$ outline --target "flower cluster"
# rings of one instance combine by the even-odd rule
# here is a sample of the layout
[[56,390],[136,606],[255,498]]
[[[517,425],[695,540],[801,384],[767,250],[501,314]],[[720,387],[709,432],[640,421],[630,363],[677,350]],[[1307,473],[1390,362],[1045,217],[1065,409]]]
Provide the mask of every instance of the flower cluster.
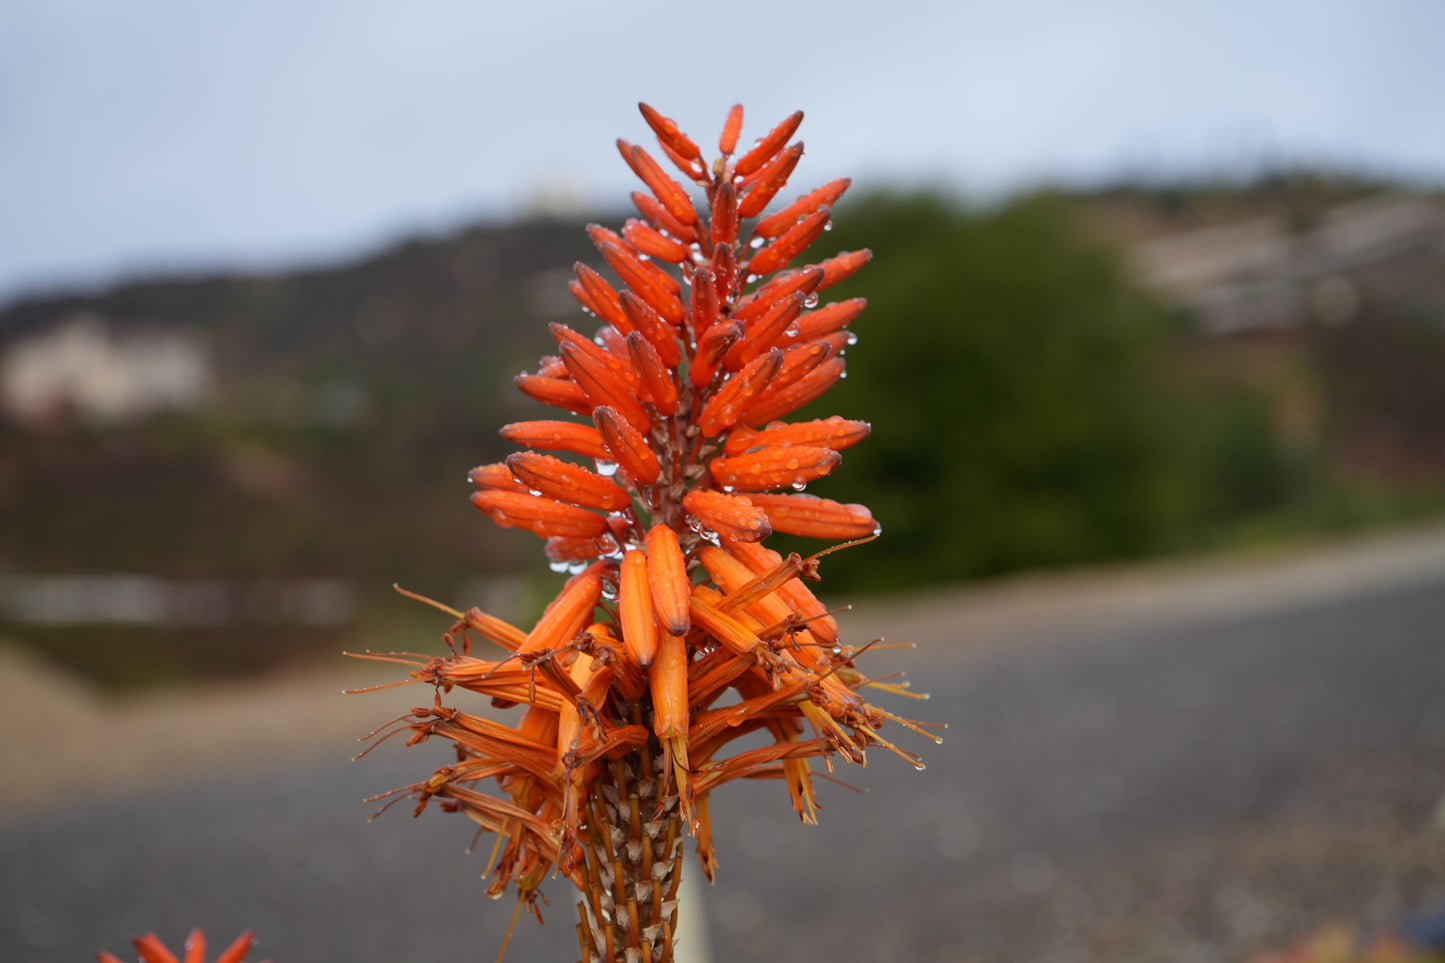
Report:
[[[141,963],[183,963],[153,933],[132,940]],[[239,937],[217,957],[214,963],[242,963],[254,942],[254,935],[248,931]],[[205,963],[207,945],[204,934],[200,929],[194,929],[186,939],[184,963]],[[97,963],[122,963],[118,958],[106,952],[99,952],[97,956]]]
[[[621,156],[648,189],[631,195],[640,215],[615,231],[593,224],[588,233],[619,284],[580,262],[570,289],[586,313],[602,324],[592,337],[562,323],[550,326],[558,348],[515,382],[527,396],[581,417],[507,424],[500,434],[527,450],[471,471],[472,503],[501,526],[526,528],[546,539],[546,554],[572,577],[529,631],[477,610],[456,613],[447,656],[375,655],[411,665],[411,680],[436,687],[436,700],[379,731],[450,740],[458,760],[397,793],[425,808],[432,799],[498,835],[492,866],[494,896],[513,884],[535,913],[537,888],[554,871],[570,877],[584,893],[579,932],[585,958],[669,958],[681,835],[693,834],[708,877],[716,866],[709,828],[709,794],[735,778],[781,778],[802,821],[817,819],[811,760],[863,762],[866,747],[880,743],[920,767],[917,757],[886,742],[878,729],[897,717],[862,698],[864,686],[906,694],[906,684],[869,680],[854,663],[861,650],[844,644],[833,616],[805,584],[817,577],[818,557],[783,556],[761,544],[773,531],[842,542],[873,538],[879,529],[868,508],[802,493],[808,483],[829,474],[869,431],[868,423],[843,418],[782,422],[842,378],[861,297],[819,306],[820,293],[860,270],[870,251],[845,252],[805,267],[789,267],[830,225],[830,210],[850,181],[834,180],[763,217],[803,154],[798,111],[738,155],[742,107],[731,109],[712,164],[674,122],[644,104],[640,106],[665,158],[705,195],[702,205],[645,148],[618,140]],[[514,726],[442,705],[442,694],[458,687],[488,697],[495,707],[525,706]],[[471,655],[474,634],[505,650],[497,659]],[[763,732],[767,745],[728,753],[730,743]],[[500,794],[481,791],[493,779]]]

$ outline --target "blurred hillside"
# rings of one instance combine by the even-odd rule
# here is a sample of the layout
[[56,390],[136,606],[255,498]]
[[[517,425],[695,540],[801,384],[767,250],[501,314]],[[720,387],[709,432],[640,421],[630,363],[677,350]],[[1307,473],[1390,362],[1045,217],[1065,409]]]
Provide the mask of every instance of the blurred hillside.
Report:
[[[1445,507],[1445,224],[1433,200],[1372,183],[1291,174],[1254,183],[1040,194],[979,211],[930,194],[845,200],[825,250],[871,246],[876,259],[833,297],[868,296],[848,379],[823,400],[817,413],[869,418],[875,431],[816,492],[871,504],[887,537],[828,559],[828,587],[893,588],[1042,566],[1119,559],[1406,519]],[[338,647],[431,645],[431,631],[409,632],[388,583],[525,618],[540,555],[532,535],[495,530],[466,503],[465,469],[507,453],[496,428],[543,412],[512,389],[511,377],[549,347],[544,321],[583,322],[565,287],[573,261],[599,262],[578,222],[541,221],[407,244],[356,264],[284,275],[141,282],[103,293],[29,300],[0,311],[0,631],[108,680],[133,683],[204,672],[251,671]]]

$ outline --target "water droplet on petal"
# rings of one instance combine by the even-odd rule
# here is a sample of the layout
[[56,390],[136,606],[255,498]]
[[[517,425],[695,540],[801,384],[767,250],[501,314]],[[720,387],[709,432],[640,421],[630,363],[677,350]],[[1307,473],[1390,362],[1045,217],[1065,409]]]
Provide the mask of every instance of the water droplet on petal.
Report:
[[549,564],[549,569],[555,573],[563,573],[568,571],[570,567],[570,563],[564,560],[560,561],[551,561]]
[[846,344],[850,346],[856,344],[858,340],[856,333],[850,331],[847,333]]
[[831,219],[824,224],[823,231],[827,232],[833,230],[833,224]]
[[759,249],[765,242],[765,238],[758,236],[754,236],[749,242],[749,247],[753,249]]
[[815,308],[819,302],[819,296],[815,291],[806,295],[803,302],[803,308]]
[[729,485],[722,485],[722,491],[726,493],[731,493],[735,491],[735,486]]
[[795,337],[799,334],[801,329],[799,324],[796,321],[789,324],[785,330],[784,334],[789,337]]
[[595,459],[595,464],[597,473],[606,477],[612,477],[617,471],[618,467],[617,463],[601,459]]
[[690,165],[690,169],[695,173],[701,174],[704,170],[704,166],[700,159],[694,159]]
[[794,478],[790,486],[795,491],[803,491],[806,487],[806,482],[801,478]]

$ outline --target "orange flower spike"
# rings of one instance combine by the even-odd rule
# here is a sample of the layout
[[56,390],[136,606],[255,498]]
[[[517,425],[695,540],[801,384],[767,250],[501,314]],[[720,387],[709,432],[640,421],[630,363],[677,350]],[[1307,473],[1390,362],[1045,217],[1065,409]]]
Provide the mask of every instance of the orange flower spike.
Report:
[[637,331],[627,337],[627,345],[634,368],[639,372],[643,392],[659,415],[670,416],[677,411],[679,401],[677,387],[673,380],[671,371],[665,364],[655,348]]
[[[776,488],[797,487],[827,475],[841,462],[841,454],[826,448],[801,446],[785,448],[764,449],[735,456],[726,456],[713,459],[709,466],[713,479],[721,486],[745,492],[761,492]],[[775,530],[784,531],[769,514]]]
[[601,596],[602,581],[600,576],[592,572],[586,572],[569,582],[547,608],[519,649],[522,655],[544,649],[557,649],[569,643],[592,619],[593,612]]
[[611,460],[624,470],[641,486],[648,486],[657,481],[661,473],[661,465],[644,436],[613,408],[599,405],[593,412],[594,422],[611,456]]
[[781,367],[783,359],[782,351],[774,349],[753,360],[731,377],[716,391],[703,408],[697,423],[704,436],[710,438],[729,428],[738,421],[746,410],[769,386]]
[[657,279],[652,272],[664,273],[649,263],[640,261],[630,249],[620,242],[605,240],[597,246],[606,260],[627,286],[671,324],[680,325],[685,315],[680,300],[662,284]]
[[824,272],[820,267],[812,266],[799,271],[780,275],[765,284],[755,292],[738,303],[731,314],[732,319],[743,321],[751,320],[763,316],[775,308],[776,304],[797,293],[809,295],[818,289],[824,277]]
[[667,175],[652,157],[641,146],[632,146],[632,167],[639,177],[668,212],[681,223],[689,225],[697,224],[697,214],[685,189]]
[[872,428],[868,422],[846,419],[836,415],[825,419],[790,424],[778,423],[759,431],[747,430],[731,433],[724,447],[725,454],[737,455],[751,448],[797,446],[819,446],[841,451],[858,443],[868,436]]
[[538,491],[548,497],[584,507],[610,511],[621,511],[631,505],[631,497],[626,491],[610,479],[552,456],[530,451],[511,454],[505,462],[512,474],[526,489]]
[[523,447],[570,451],[588,457],[610,459],[608,451],[603,443],[600,435],[594,427],[573,422],[539,420],[507,424],[500,431],[500,436]]
[[725,122],[719,141],[719,149],[721,154],[730,155],[734,152],[741,130],[743,119],[743,108],[740,103],[731,108]]
[[675,368],[679,363],[681,356],[674,329],[649,305],[630,291],[623,291],[620,300],[623,309],[638,332],[646,338],[669,368]]
[[644,668],[651,665],[657,653],[659,636],[650,586],[647,555],[640,549],[630,549],[624,555],[620,567],[618,604],[624,644],[628,655],[635,664]]
[[635,206],[645,219],[660,231],[665,231],[668,235],[685,243],[693,243],[697,238],[695,227],[678,222],[652,195],[636,190],[630,196]]
[[[631,365],[622,336],[613,328],[606,326],[598,334],[604,343],[599,343],[560,323],[549,324],[550,331],[560,347],[565,344],[569,345],[604,367],[623,382],[630,391],[635,391],[640,383],[639,375]],[[563,358],[563,368],[576,380],[575,376]],[[611,338],[601,333],[609,331],[613,334]]]
[[851,178],[843,177],[830,182],[804,195],[785,208],[758,221],[753,230],[754,237],[772,238],[784,233],[800,219],[823,206],[832,207],[851,184]]
[[730,371],[739,371],[765,352],[772,348],[796,319],[803,308],[805,297],[802,293],[796,293],[781,301],[777,302],[767,314],[745,326],[744,335],[724,356],[723,366]]
[[612,407],[638,431],[645,431],[651,428],[651,418],[628,384],[609,369],[607,365],[589,353],[572,344],[564,343],[561,347],[562,358],[573,378],[595,405]]
[[782,417],[813,401],[839,380],[847,368],[843,357],[833,356],[791,385],[764,398],[746,412],[742,420],[748,426],[763,424]]
[[730,245],[737,241],[739,224],[736,187],[729,181],[724,181],[717,188],[714,194],[711,210],[711,240],[714,245]]
[[699,339],[715,324],[719,316],[719,298],[714,274],[708,267],[700,267],[694,272],[690,303],[694,336]]
[[527,486],[518,482],[505,463],[494,463],[475,467],[468,474],[468,479],[477,489],[493,489],[503,491],[528,492]]
[[[578,301],[585,308],[602,321],[613,325],[625,333],[631,330],[628,320],[621,310],[618,293],[597,271],[578,261],[573,267],[578,278],[569,285]],[[582,291],[578,292],[572,284],[580,285]]]
[[705,529],[715,532],[723,537],[740,541],[756,542],[766,538],[771,532],[771,526],[765,513],[754,506],[746,496],[729,494],[695,487],[688,492],[683,501],[684,507]]
[[757,251],[749,261],[748,268],[749,273],[760,275],[767,274],[785,267],[791,260],[812,244],[831,222],[831,208],[822,207],[798,222],[771,243]]
[[735,322],[728,322],[715,324],[699,337],[695,356],[689,371],[689,379],[694,386],[703,387],[710,383],[716,374],[724,356],[733,345],[743,337],[743,327]]
[[639,108],[644,118],[656,135],[660,142],[686,160],[691,161],[701,157],[701,150],[693,141],[680,131],[676,123],[670,118],[663,115],[647,104],[639,102]]
[[594,406],[584,391],[572,381],[559,378],[524,374],[514,377],[514,384],[525,395],[537,401],[583,415],[589,414]]
[[543,537],[560,536],[583,538],[593,538],[609,532],[606,518],[586,509],[547,498],[524,493],[485,490],[476,492],[471,496],[472,503],[480,510],[488,514],[501,527],[524,527]]
[[688,258],[690,252],[686,245],[663,234],[644,222],[630,218],[624,225],[622,233],[626,241],[636,250],[653,258],[675,264],[680,264]]
[[834,302],[801,316],[796,334],[785,335],[784,341],[790,343],[807,342],[839,330],[854,320],[866,308],[867,300],[861,297],[842,302]]
[[742,197],[739,204],[739,215],[743,218],[754,217],[761,213],[786,183],[803,153],[804,149],[802,142],[798,142],[786,149],[770,164],[756,175],[746,193]]
[[[749,174],[764,167],[778,153],[797,130],[804,117],[803,111],[799,110],[785,119],[756,144],[753,148],[737,160],[734,166],[734,175],[744,177]],[[741,126],[741,107],[734,107],[737,114],[737,127]],[[735,146],[737,134],[733,133],[732,140]],[[726,154],[731,152],[725,148],[722,153]],[[730,126],[733,119],[730,114],[729,121]]]
[[824,269],[825,275],[820,288],[825,288],[838,283],[853,275],[871,260],[872,252],[868,249],[864,249],[854,252],[843,252],[836,256],[822,262],[818,266]]
[[655,615],[660,628],[673,636],[685,636],[690,628],[689,601],[692,585],[676,532],[666,524],[659,523],[652,526],[646,537],[647,569]]
[[773,528],[777,531],[797,535],[839,541],[848,540],[876,534],[879,530],[878,524],[867,507],[860,504],[845,504],[816,496],[797,494],[758,494],[749,498],[768,515]]

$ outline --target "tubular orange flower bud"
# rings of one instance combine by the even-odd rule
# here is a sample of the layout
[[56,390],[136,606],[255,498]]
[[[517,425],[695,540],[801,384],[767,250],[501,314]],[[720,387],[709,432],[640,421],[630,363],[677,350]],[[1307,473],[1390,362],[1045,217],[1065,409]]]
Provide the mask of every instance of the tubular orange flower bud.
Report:
[[650,674],[650,681],[654,710],[654,732],[663,739],[686,735],[688,726],[688,659],[685,639],[678,635],[664,634],[661,638],[657,661]]
[[650,284],[663,291],[676,295],[681,291],[680,282],[674,276],[654,262],[643,257],[630,245],[622,235],[598,224],[590,224],[587,228],[588,233],[594,244],[600,250],[604,244],[613,245],[635,264],[635,268],[645,276]]
[[661,465],[642,434],[635,429],[613,407],[601,406],[592,411],[594,422],[614,462],[624,470],[640,485],[647,486],[657,481],[661,472]]
[[626,334],[608,323],[599,328],[593,342],[603,349],[603,355],[618,374],[631,383],[638,379],[638,374],[631,365],[629,353],[626,346]]
[[648,575],[657,622],[664,631],[676,636],[685,636],[689,628],[688,601],[692,584],[687,572],[686,564],[676,532],[664,524],[654,524],[646,536]]
[[551,537],[546,540],[544,551],[548,558],[555,562],[573,563],[586,562],[596,558],[599,552],[595,538]]
[[823,280],[824,271],[815,265],[799,271],[789,272],[779,275],[765,284],[752,294],[738,302],[731,315],[734,320],[745,321],[763,316],[784,300],[796,293],[807,295],[815,291]]
[[641,146],[633,146],[632,151],[632,161],[634,170],[668,212],[681,223],[692,225],[698,221],[697,214],[685,189],[667,175],[651,156]]
[[730,322],[715,324],[699,337],[695,356],[689,372],[689,379],[694,386],[703,387],[711,382],[728,350],[743,336],[743,328],[739,323]]
[[783,352],[783,364],[771,387],[774,392],[780,392],[805,376],[824,362],[834,353],[834,346],[825,340],[804,344],[794,345]]
[[673,150],[665,143],[659,143],[660,148],[674,166],[692,180],[701,184],[707,184],[709,179],[705,167],[699,163],[695,164]]
[[619,242],[605,240],[597,246],[603,256],[627,286],[671,324],[677,325],[682,322],[684,314],[682,305],[675,294],[666,289],[649,269],[656,266],[638,260],[631,250]]
[[746,193],[742,197],[739,204],[739,215],[743,218],[753,217],[760,213],[784,186],[804,151],[803,143],[799,142],[790,146],[775,158],[768,166],[757,173]]
[[842,541],[877,534],[878,525],[865,505],[845,504],[811,495],[795,494],[759,494],[750,496],[751,500],[767,514],[775,531],[803,536]]
[[592,614],[601,596],[602,582],[598,575],[587,572],[570,581],[547,608],[518,650],[525,655],[543,649],[556,649],[569,643],[592,619]]
[[[606,325],[598,334],[604,340],[603,345],[589,339],[564,324],[554,323],[548,326],[560,349],[565,344],[574,348],[621,380],[630,391],[635,391],[640,383],[639,374],[632,366],[621,334],[614,328]],[[566,364],[563,358],[564,370]]]
[[[724,487],[746,492],[757,492],[792,486],[797,487],[828,474],[841,462],[841,455],[830,449],[815,447],[799,446],[786,448],[769,448],[734,456],[726,456],[713,459],[709,466],[713,478]],[[774,530],[785,531],[777,523],[773,520]]]
[[692,319],[694,336],[699,338],[718,320],[719,308],[718,297],[713,273],[708,267],[699,267],[694,273],[691,298]]
[[705,437],[712,437],[736,423],[747,409],[767,388],[781,367],[783,359],[782,351],[774,349],[752,361],[727,380],[704,407],[698,419],[698,425]]
[[700,158],[701,150],[693,141],[680,131],[676,123],[670,118],[664,116],[645,103],[639,103],[639,108],[645,120],[655,133],[659,141],[688,161]]
[[632,247],[644,254],[670,263],[679,264],[687,259],[689,252],[687,246],[664,235],[646,223],[635,219],[629,219],[624,225],[622,235]]
[[642,667],[651,665],[658,649],[658,630],[650,586],[647,555],[639,549],[630,549],[624,555],[620,567],[618,605],[624,644],[628,654],[634,663]]
[[748,426],[763,424],[786,415],[815,399],[840,379],[846,368],[844,358],[834,356],[788,387],[762,399],[745,413],[742,420]]
[[712,271],[714,278],[714,282],[720,298],[731,299],[734,292],[734,287],[738,279],[736,257],[733,246],[729,244],[714,247],[712,263]]
[[543,537],[558,536],[589,538],[600,536],[608,531],[606,518],[586,509],[531,494],[507,491],[486,490],[473,493],[471,500],[476,507],[491,516],[500,527],[524,527]]
[[610,479],[549,455],[529,451],[514,453],[507,458],[506,464],[515,478],[529,489],[538,491],[549,497],[583,507],[612,511],[619,511],[631,505],[631,498],[627,492]]
[[730,110],[725,122],[719,141],[719,149],[721,154],[730,155],[734,152],[741,129],[743,118],[743,108],[741,104],[736,104]]
[[831,221],[831,209],[825,206],[799,221],[771,243],[757,251],[749,260],[748,269],[750,273],[761,275],[781,269],[816,240]]
[[646,338],[669,368],[676,368],[681,357],[674,329],[653,309],[644,301],[629,291],[624,291],[620,299],[623,310],[639,332]]
[[523,394],[540,402],[580,414],[589,414],[594,406],[583,390],[573,382],[559,378],[523,374],[514,377],[514,383]]
[[619,378],[603,363],[589,353],[572,344],[564,343],[561,347],[561,356],[573,378],[595,405],[606,405],[616,410],[639,432],[649,429],[651,424],[650,417],[626,382]]
[[824,419],[791,424],[777,423],[760,431],[744,430],[732,433],[723,447],[726,454],[735,455],[752,448],[794,446],[819,446],[841,451],[863,440],[872,431],[868,422],[845,419],[837,415]]
[[684,497],[684,507],[701,525],[723,537],[740,541],[756,542],[766,538],[771,532],[771,527],[764,512],[752,505],[748,497],[695,488]]
[[716,187],[711,210],[711,242],[716,245],[732,245],[737,239],[739,226],[737,208],[737,196],[735,186],[729,181],[725,181]]
[[801,316],[796,334],[785,335],[784,341],[791,343],[810,341],[841,329],[857,317],[867,305],[866,299],[861,297],[842,302],[835,302]]
[[[767,164],[784,146],[802,122],[804,114],[800,109],[787,117],[738,160],[734,166],[734,175],[744,177]],[[741,113],[739,109],[739,127],[741,122]],[[725,149],[723,153],[731,152]]]
[[759,220],[753,230],[754,236],[768,238],[775,237],[785,232],[800,219],[823,206],[832,207],[851,184],[850,178],[844,177],[830,182],[800,197],[792,204],[780,211]]
[[573,422],[539,420],[513,423],[504,426],[500,431],[501,437],[525,447],[570,451],[588,457],[612,460],[611,456],[604,444],[600,435],[594,427]]
[[793,323],[802,309],[805,296],[801,293],[797,293],[776,303],[768,313],[746,326],[744,336],[724,355],[723,366],[731,371],[739,370],[770,349]]
[[598,272],[578,261],[573,267],[582,290],[578,292],[576,288],[572,288],[574,295],[584,307],[601,320],[617,327],[625,333],[631,329],[627,319],[620,308],[618,293]]
[[819,288],[826,288],[842,281],[856,273],[873,257],[870,249],[864,249],[854,252],[844,252],[823,262],[818,266],[824,268],[825,276]]
[[525,641],[526,633],[501,619],[473,607],[462,616],[465,625],[501,647],[515,652]]
[[637,177],[641,178],[641,174],[638,168],[633,153],[633,145],[625,139],[620,137],[616,139],[615,144],[624,161]]
[[671,373],[654,347],[637,331],[627,337],[627,345],[633,365],[640,375],[643,395],[648,399],[659,414],[666,415],[674,414],[678,407],[678,392]]
[[474,467],[468,474],[469,481],[478,489],[493,489],[503,491],[526,492],[528,488],[517,480],[506,465],[501,462]]
[[695,228],[677,220],[651,195],[637,190],[630,195],[635,207],[654,227],[685,243],[692,243],[697,239]]

